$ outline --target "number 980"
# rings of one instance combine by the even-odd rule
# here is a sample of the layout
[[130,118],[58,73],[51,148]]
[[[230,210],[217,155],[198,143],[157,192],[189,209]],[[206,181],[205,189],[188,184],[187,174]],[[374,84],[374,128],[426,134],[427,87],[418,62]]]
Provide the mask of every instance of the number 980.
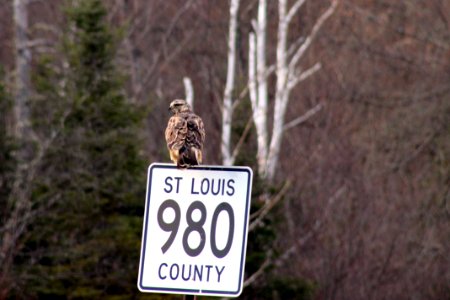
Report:
[[[223,202],[218,205],[214,211],[211,222],[210,243],[212,253],[219,258],[225,257],[229,252],[232,246],[234,231],[234,213],[231,205],[225,202]],[[187,226],[184,231],[182,241],[184,250],[189,256],[194,257],[199,255],[205,247],[206,241],[206,234],[203,227],[207,218],[207,210],[204,204],[198,200],[191,203],[186,212],[186,216]],[[163,202],[159,208],[157,214],[157,220],[160,227],[163,231],[170,232],[170,234],[167,240],[161,248],[162,252],[165,253],[172,245],[177,235],[181,219],[181,209],[177,202],[171,199],[168,199]],[[216,235],[218,218],[221,212],[226,212],[229,219],[229,228],[227,240],[225,247],[222,249],[218,249],[217,244]],[[188,242],[189,237],[192,232],[197,232],[200,236],[200,242],[197,247],[191,247]],[[166,222],[163,217],[164,213],[167,209],[172,209],[174,213],[174,219],[170,222]],[[197,221],[193,219],[193,214],[196,209],[200,212],[200,217]]]

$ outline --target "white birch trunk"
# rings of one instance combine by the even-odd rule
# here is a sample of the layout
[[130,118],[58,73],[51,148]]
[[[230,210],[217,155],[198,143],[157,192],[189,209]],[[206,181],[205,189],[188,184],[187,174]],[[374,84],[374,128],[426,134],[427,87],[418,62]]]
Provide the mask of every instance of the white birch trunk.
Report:
[[267,116],[268,112],[267,108],[268,104],[267,79],[266,52],[266,32],[267,4],[266,0],[259,0],[258,11],[258,17],[255,30],[256,36],[256,47],[255,51],[256,61],[256,69],[257,101],[256,110],[254,114],[254,120],[257,133],[257,158],[259,174],[262,178],[266,178],[266,173],[265,173],[267,161],[268,145]]
[[29,111],[28,106],[30,86],[30,74],[31,52],[27,46],[28,40],[28,19],[27,8],[28,0],[14,0],[13,4],[14,18],[15,42],[16,59],[15,66],[15,92],[15,101],[14,105],[15,123],[15,134],[17,138],[22,139],[25,137],[29,122]]
[[276,73],[277,77],[276,88],[274,114],[272,134],[266,168],[267,180],[272,181],[274,177],[280,151],[285,112],[289,95],[289,90],[287,87],[288,77],[287,54],[288,21],[286,18],[287,0],[279,0],[279,18],[278,29]]
[[[304,42],[297,50],[294,54],[289,63],[287,60],[287,37],[289,24],[293,16],[303,4],[306,0],[298,0],[291,8],[287,15],[287,0],[279,0],[279,19],[277,49],[277,86],[275,100],[274,120],[272,134],[268,156],[266,176],[268,181],[273,181],[278,163],[284,129],[286,108],[288,107],[290,92],[297,84],[310,76],[320,69],[320,64],[318,63],[305,71],[297,72],[297,64],[311,44],[320,29],[324,23],[334,12],[339,1],[334,0],[330,6],[317,20],[311,32]],[[310,111],[318,112],[321,108],[308,111],[305,115],[311,116]],[[301,115],[297,120],[302,118]],[[315,107],[321,107],[320,105]]]
[[[307,0],[296,0],[288,11],[288,0],[279,0],[279,13],[276,66],[276,86],[274,104],[273,127],[272,127],[270,143],[268,139],[267,110],[268,97],[267,90],[267,71],[265,54],[266,40],[266,0],[259,0],[258,13],[258,19],[254,26],[256,37],[256,46],[251,33],[249,44],[249,85],[250,97],[252,104],[253,116],[257,134],[257,146],[258,174],[268,182],[273,181],[278,163],[285,124],[285,116],[289,101],[290,92],[297,84],[310,76],[320,69],[319,62],[309,69],[302,71],[297,65],[309,47],[324,23],[333,14],[339,1],[333,0],[330,6],[318,19],[314,25],[310,34],[305,38],[303,43],[289,50],[287,41],[289,25],[293,17]],[[318,104],[315,108],[311,109],[304,115],[298,117],[293,121],[289,122],[290,128],[301,123],[321,109],[322,105]],[[255,69],[255,57],[256,59],[256,72]],[[288,53],[294,53],[291,57]]]
[[184,83],[186,101],[190,106],[193,111],[194,109],[194,91],[192,82],[190,78],[188,77],[184,77],[183,80],[183,85]]
[[233,110],[233,95],[235,76],[236,52],[236,43],[237,19],[240,1],[241,0],[231,0],[230,9],[230,18],[228,44],[228,61],[226,85],[225,87],[222,114],[222,139],[221,148],[223,165],[229,166],[234,164],[235,159],[235,155],[232,154],[231,147],[231,130]]
[[254,121],[258,137],[259,139],[258,122],[258,97],[256,77],[256,38],[254,33],[250,33],[249,38],[249,70],[248,74],[249,80],[248,84],[249,88],[249,93],[252,109],[253,123]]
[[[18,150],[16,158],[18,162],[14,181],[9,199],[8,206],[11,210],[10,214],[2,222],[2,227],[0,231],[0,270],[0,287],[8,280],[13,263],[14,251],[18,237],[22,234],[26,227],[25,223],[21,222],[21,218],[28,218],[31,209],[30,194],[27,178],[32,175],[28,168],[28,149],[24,146],[30,134],[29,121],[29,110],[28,106],[30,86],[30,74],[31,52],[27,46],[28,38],[27,34],[28,28],[28,23],[27,8],[28,0],[14,0],[13,5],[13,14],[15,41],[15,48],[16,65],[14,110],[15,120],[14,132],[15,136],[22,145]],[[9,291],[0,289],[0,293],[6,293],[5,295],[0,294],[0,298],[4,298]]]

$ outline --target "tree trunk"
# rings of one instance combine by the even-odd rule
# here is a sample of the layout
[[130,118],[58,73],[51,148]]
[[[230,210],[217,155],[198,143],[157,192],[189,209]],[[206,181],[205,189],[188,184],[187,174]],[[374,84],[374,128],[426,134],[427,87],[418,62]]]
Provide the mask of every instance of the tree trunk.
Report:
[[30,73],[31,51],[27,46],[28,40],[28,23],[27,8],[28,0],[14,0],[13,4],[14,16],[15,43],[16,53],[16,75],[15,80],[16,84],[15,89],[16,89],[14,110],[15,116],[15,134],[17,138],[22,139],[27,135],[27,129],[29,125],[29,110],[28,106],[30,86]]
[[183,82],[185,90],[185,95],[187,103],[190,105],[192,110],[194,110],[194,90],[192,82],[190,78],[188,77],[184,77],[183,80]]
[[276,73],[277,77],[276,88],[274,114],[272,134],[268,156],[266,170],[266,176],[268,181],[272,181],[275,175],[275,170],[277,165],[283,132],[284,118],[288,97],[289,99],[289,90],[287,87],[288,76],[287,51],[288,21],[286,17],[287,4],[287,0],[279,0],[279,15],[278,30],[276,66]]
[[267,73],[265,49],[266,37],[266,0],[259,0],[258,11],[258,20],[252,22],[255,32],[250,34],[249,41],[249,93],[252,106],[253,120],[255,125],[257,136],[257,155],[258,173],[261,178],[265,178],[265,174],[267,162],[268,145],[267,118],[267,106],[268,102],[267,83]]
[[241,0],[232,0],[230,6],[230,18],[228,44],[228,59],[227,78],[224,93],[224,97],[222,113],[222,139],[221,148],[223,165],[230,166],[228,165],[233,165],[235,158],[231,151],[231,130],[233,110],[233,95],[235,76],[236,52],[236,42],[237,38],[236,34],[237,28],[237,19],[240,1]]
[[[258,21],[253,24],[256,36],[256,47],[252,44],[254,39],[251,33],[249,44],[249,82],[250,98],[252,103],[253,117],[257,134],[257,149],[258,172],[261,177],[269,183],[274,180],[279,158],[285,124],[285,116],[289,101],[290,92],[296,85],[310,76],[320,69],[320,64],[316,64],[307,70],[300,70],[297,65],[311,44],[323,24],[335,11],[338,1],[333,1],[329,8],[318,18],[311,32],[299,46],[295,46],[292,50],[292,56],[288,52],[288,31],[291,20],[306,0],[296,0],[288,11],[288,0],[279,0],[279,13],[276,66],[276,84],[274,106],[273,124],[270,141],[268,137],[267,118],[268,113],[267,106],[268,101],[267,86],[268,73],[265,60],[266,34],[266,0],[259,0],[258,13]],[[290,128],[301,123],[318,111],[323,106],[319,105],[310,110],[304,115],[299,116],[293,121],[289,122]],[[256,57],[256,77],[253,62]]]
[[22,221],[28,217],[31,207],[28,182],[29,174],[28,169],[30,157],[28,152],[27,142],[30,136],[30,116],[28,104],[30,91],[30,72],[31,52],[28,47],[28,23],[27,8],[28,0],[14,0],[13,4],[14,18],[16,69],[15,80],[16,84],[15,88],[14,111],[15,120],[14,133],[16,139],[19,143],[21,147],[17,150],[16,158],[17,162],[15,179],[9,199],[7,210],[11,211],[10,215],[3,222],[0,250],[0,284],[3,288],[0,291],[0,299],[5,298],[9,290],[10,273],[13,260],[17,247],[17,241],[19,237],[25,229],[25,223]]
[[258,136],[257,140],[258,148],[257,158],[258,162],[260,177],[265,178],[266,174],[265,170],[266,170],[268,148],[268,137],[267,116],[268,112],[267,108],[268,104],[267,79],[266,54],[266,42],[267,4],[266,0],[259,0],[258,11],[258,16],[256,28],[256,62],[258,101],[257,118],[257,130]]

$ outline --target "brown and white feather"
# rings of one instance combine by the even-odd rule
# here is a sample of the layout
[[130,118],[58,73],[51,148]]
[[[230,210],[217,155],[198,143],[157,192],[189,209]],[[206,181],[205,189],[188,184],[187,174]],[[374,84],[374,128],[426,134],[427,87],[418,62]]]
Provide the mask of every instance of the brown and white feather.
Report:
[[165,136],[171,160],[179,167],[189,167],[193,165],[201,164],[203,159],[203,147],[205,139],[205,131],[202,119],[191,111],[189,105],[183,100],[175,100],[170,104],[170,109],[174,114],[169,120],[165,132]]

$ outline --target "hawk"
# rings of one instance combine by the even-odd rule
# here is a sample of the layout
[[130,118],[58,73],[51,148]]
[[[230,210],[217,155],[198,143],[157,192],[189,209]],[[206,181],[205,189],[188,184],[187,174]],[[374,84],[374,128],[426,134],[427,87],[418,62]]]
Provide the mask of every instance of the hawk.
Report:
[[171,160],[176,164],[178,168],[187,168],[191,166],[202,164],[202,156],[203,146],[205,139],[205,133],[203,121],[200,117],[193,113],[189,105],[185,100],[177,99],[170,103],[169,109],[174,115],[169,119],[167,127],[165,131],[165,137]]

